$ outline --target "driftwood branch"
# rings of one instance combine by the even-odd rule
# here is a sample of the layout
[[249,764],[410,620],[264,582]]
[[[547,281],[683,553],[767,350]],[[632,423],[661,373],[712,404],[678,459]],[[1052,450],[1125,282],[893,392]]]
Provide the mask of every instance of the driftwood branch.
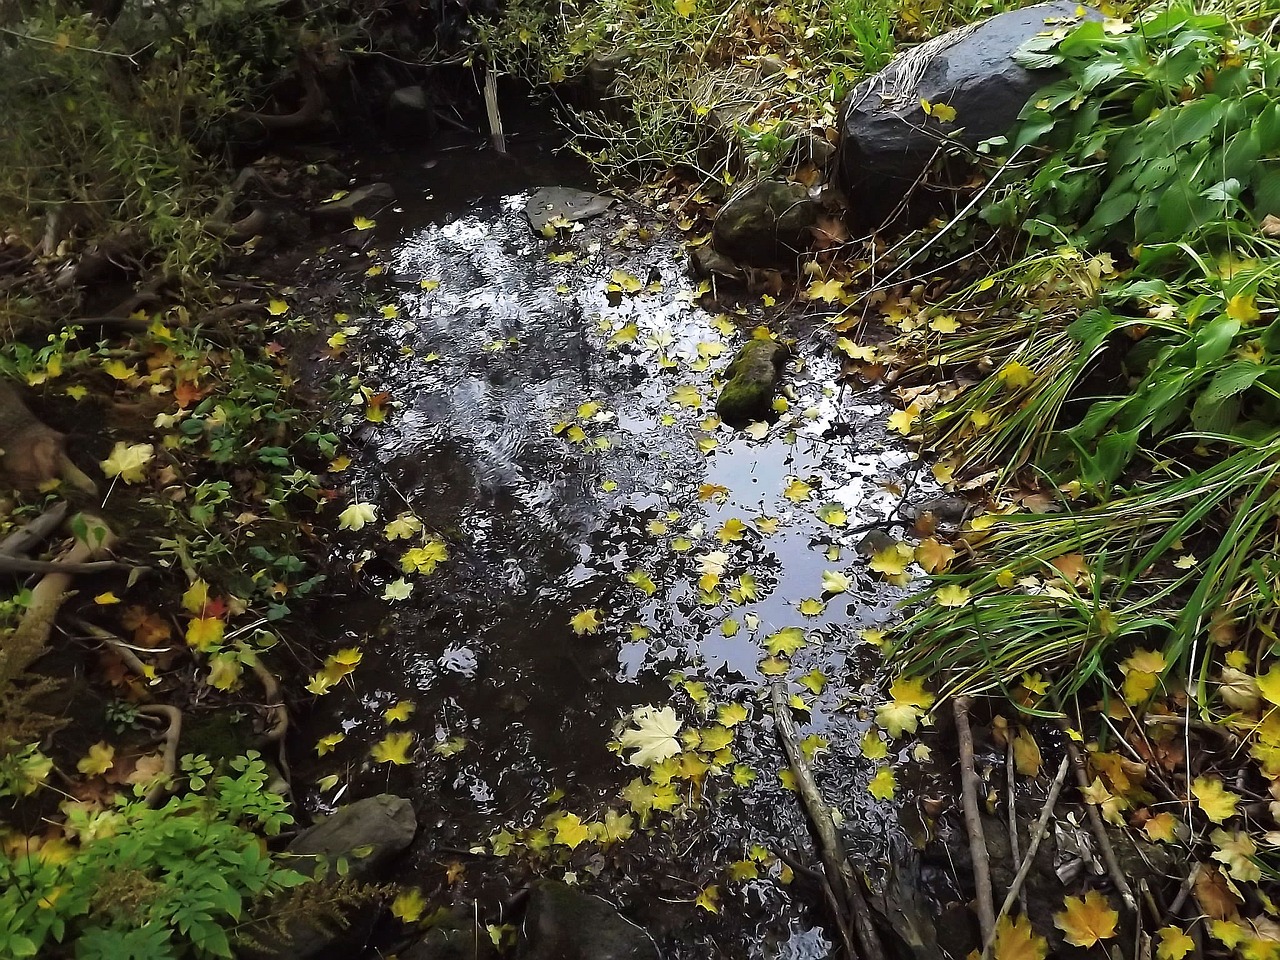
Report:
[[965,822],[969,840],[975,888],[976,908],[984,944],[994,937],[995,919],[990,874],[989,856],[984,835],[978,803],[978,782],[974,764],[974,750],[972,733],[969,722],[969,697],[956,697],[953,704],[959,747],[962,796]]
[[787,702],[785,684],[775,681],[771,686],[773,711],[776,727],[794,777],[801,800],[818,839],[820,855],[834,904],[836,919],[846,950],[851,957],[856,957],[849,929],[848,914],[852,914],[861,954],[866,960],[884,960],[884,952],[874,927],[869,908],[858,881],[853,875],[840,836],[803,755]]

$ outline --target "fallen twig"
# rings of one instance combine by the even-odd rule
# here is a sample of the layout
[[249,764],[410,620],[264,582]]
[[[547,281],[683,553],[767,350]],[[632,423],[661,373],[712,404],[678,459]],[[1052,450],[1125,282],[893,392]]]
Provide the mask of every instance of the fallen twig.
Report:
[[71,619],[71,623],[78,629],[109,646],[125,663],[129,668],[152,684],[159,682],[154,669],[147,667],[128,645],[119,637],[107,630],[77,617]]
[[148,572],[150,568],[138,566],[124,562],[109,560],[82,562],[68,561],[39,561],[26,558],[0,555],[0,573],[19,572],[28,572],[69,574],[89,574],[115,571]]
[[[1137,911],[1137,902],[1120,866],[1097,805],[1086,800],[1085,805],[1090,821],[1091,829],[1110,877],[1126,906],[1132,911]],[[1065,739],[1067,750],[1074,770],[1077,784],[1082,793],[1089,788],[1088,776],[1083,758],[1069,734]],[[1065,728],[1066,722],[1064,718],[1061,722]]]
[[[1009,888],[999,911],[994,920],[992,936],[984,940],[982,960],[989,957],[995,941],[995,928],[1011,909],[1014,901],[1022,892],[1027,878],[1033,866],[1038,848],[1046,833],[1071,761],[1069,754],[1063,757],[1047,798],[1030,837],[1027,851]],[[1023,909],[1025,915],[1026,907],[1024,898]]]
[[970,701],[968,697],[956,697],[953,702],[959,747],[962,796],[965,822],[969,840],[975,888],[976,908],[984,944],[994,938],[995,920],[991,886],[989,858],[978,805],[978,782],[975,770],[973,741],[968,714]]
[[155,806],[170,788],[173,777],[177,769],[177,759],[183,718],[180,709],[169,705],[152,704],[138,707],[137,712],[142,715],[159,716],[168,719],[169,724],[164,736],[165,745],[162,755],[166,777],[156,784],[146,794],[145,801],[149,806]]
[[[1014,741],[1011,737],[1006,743],[1006,800],[1009,830],[1011,861],[1015,863],[1021,863],[1020,841],[1018,832],[1016,796],[1016,764],[1014,746]],[[1027,909],[1025,894],[1020,894],[1020,902],[1024,915]],[[999,917],[995,919],[998,924]]]
[[69,508],[66,501],[60,501],[32,520],[0,542],[0,555],[14,557],[27,553],[53,534],[64,521]]

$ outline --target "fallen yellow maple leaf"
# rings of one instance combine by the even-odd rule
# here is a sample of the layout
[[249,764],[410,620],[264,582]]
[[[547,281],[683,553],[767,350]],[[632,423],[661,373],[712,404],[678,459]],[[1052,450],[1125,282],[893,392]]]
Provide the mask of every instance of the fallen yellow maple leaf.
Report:
[[1068,897],[1064,899],[1064,910],[1054,916],[1055,925],[1064,932],[1066,941],[1075,946],[1087,948],[1101,941],[1115,936],[1118,913],[1110,905],[1106,898],[1096,890],[1089,890],[1084,898]]

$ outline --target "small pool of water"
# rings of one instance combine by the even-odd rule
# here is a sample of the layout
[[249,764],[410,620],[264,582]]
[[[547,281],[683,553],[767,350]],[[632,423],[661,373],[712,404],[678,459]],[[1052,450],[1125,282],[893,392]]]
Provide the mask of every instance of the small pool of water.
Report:
[[[404,879],[443,899],[479,898],[482,910],[494,906],[532,870],[604,891],[656,935],[668,956],[825,957],[826,937],[793,894],[783,863],[756,850],[757,876],[742,867],[756,843],[775,853],[810,848],[798,800],[778,779],[785,764],[769,720],[768,681],[780,676],[807,707],[796,715],[802,734],[826,738],[814,765],[829,802],[883,841],[865,852],[882,858],[901,835],[894,804],[875,801],[865,787],[877,764],[858,758],[880,656],[859,635],[888,618],[901,595],[869,572],[852,528],[890,516],[916,463],[905,446],[885,436],[888,407],[874,396],[840,390],[827,332],[755,301],[728,315],[703,311],[685,267],[685,234],[648,210],[619,199],[608,212],[554,242],[534,234],[522,212],[532,190],[549,183],[583,184],[581,170],[532,146],[508,158],[469,149],[382,163],[373,179],[391,179],[403,204],[395,215],[380,216],[381,252],[367,261],[383,268],[353,299],[345,354],[324,370],[352,372],[389,399],[386,423],[368,423],[353,396],[345,497],[377,505],[377,522],[340,537],[337,552],[350,576],[333,578],[323,629],[333,648],[359,647],[363,659],[351,677],[317,700],[306,725],[313,740],[339,730],[347,736],[325,757],[309,757],[297,779],[306,803],[319,812],[358,795],[385,790],[413,797],[424,827]],[[589,823],[628,809],[627,785],[643,772],[608,749],[623,720],[638,706],[671,704],[687,729],[714,723],[723,705],[742,705],[748,718],[732,727],[732,759],[681,785],[681,801],[626,840],[536,851],[493,841],[569,811]],[[737,433],[714,419],[715,378],[760,323],[792,343],[783,414],[773,424]],[[444,543],[448,556],[428,575],[403,573],[400,559],[424,537]],[[414,733],[410,765],[376,763],[369,747],[393,731]],[[786,627],[802,627],[805,643],[788,658],[769,658],[767,639]],[[423,526],[408,539],[386,540],[382,526],[403,513]],[[827,570],[850,578],[845,593],[822,593]],[[573,617],[594,610],[599,628],[575,632]],[[406,702],[415,709],[404,721],[388,722],[385,711]],[[412,586],[406,599],[383,599],[402,579]],[[714,886],[717,914],[694,902]],[[338,783],[322,790],[315,781],[332,773]]]

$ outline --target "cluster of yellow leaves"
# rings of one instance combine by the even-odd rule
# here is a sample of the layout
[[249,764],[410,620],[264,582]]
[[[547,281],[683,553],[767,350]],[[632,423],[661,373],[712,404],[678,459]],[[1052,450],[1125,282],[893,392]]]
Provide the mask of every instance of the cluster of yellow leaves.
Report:
[[598,450],[607,450],[612,446],[612,442],[608,436],[601,433],[592,436],[587,430],[593,427],[598,428],[613,422],[617,418],[613,413],[604,409],[595,401],[587,401],[577,407],[575,416],[557,422],[551,428],[552,434],[580,447]]
[[311,677],[305,689],[316,695],[324,695],[338,682],[353,672],[362,659],[362,652],[356,648],[344,648],[328,656],[321,670]]

